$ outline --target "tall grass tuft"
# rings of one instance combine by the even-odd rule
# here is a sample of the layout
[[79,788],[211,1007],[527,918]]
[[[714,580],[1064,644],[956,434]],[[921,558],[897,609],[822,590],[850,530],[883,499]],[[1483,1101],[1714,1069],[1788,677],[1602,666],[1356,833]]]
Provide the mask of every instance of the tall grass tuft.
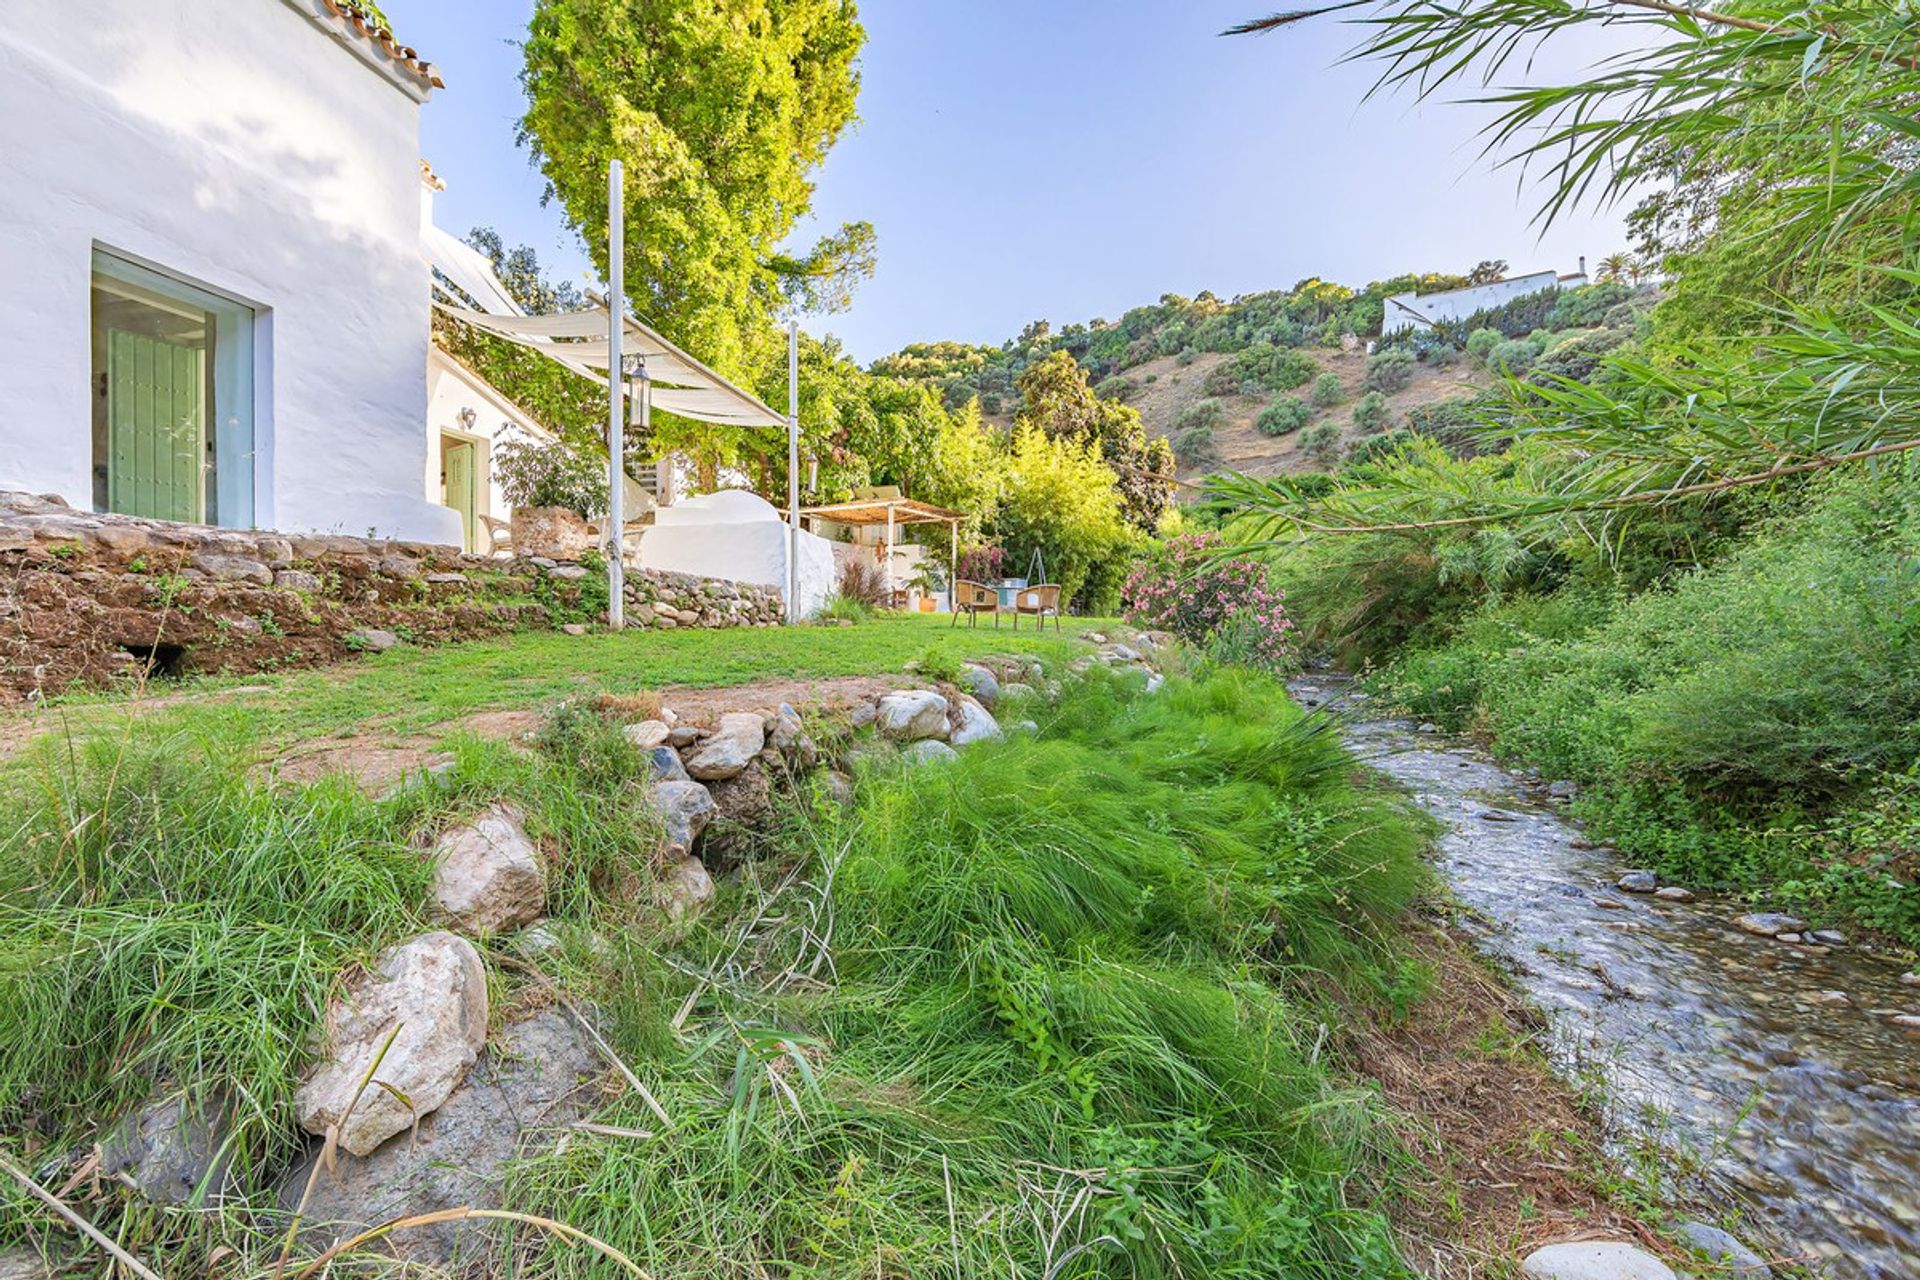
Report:
[[72,752],[44,748],[33,765],[8,772],[0,806],[0,1128],[65,1141],[159,1092],[180,1090],[208,1106],[223,1098],[234,1107],[233,1168],[243,1175],[285,1155],[293,1137],[290,1097],[333,977],[350,961],[413,927],[426,896],[429,868],[406,840],[409,816],[402,808],[375,806],[344,781],[278,793],[247,777],[250,755],[245,740],[171,737],[124,746],[98,740]]
[[[580,1139],[520,1170],[510,1200],[610,1240],[654,1274],[720,1277],[769,1266],[824,1277],[894,1274],[1346,1277],[1402,1274],[1370,1195],[1368,1104],[1334,1087],[1323,1058],[1332,989],[1382,971],[1389,923],[1420,888],[1419,830],[1397,801],[1358,790],[1339,745],[1265,676],[1219,670],[1145,697],[1138,684],[1094,673],[1045,714],[1040,733],[971,747],[946,765],[876,768],[861,778],[853,808],[797,827],[793,863],[750,882],[667,960],[693,994],[684,1042],[646,1065],[677,1128],[657,1139]],[[541,1261],[560,1275],[612,1275],[599,1260],[551,1249]],[[651,1127],[638,1102],[610,1122]]]

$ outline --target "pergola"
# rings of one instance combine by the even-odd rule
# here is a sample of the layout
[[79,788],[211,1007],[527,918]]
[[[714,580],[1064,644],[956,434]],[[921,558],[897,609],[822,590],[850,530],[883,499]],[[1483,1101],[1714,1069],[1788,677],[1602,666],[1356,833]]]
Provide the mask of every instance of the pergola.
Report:
[[965,514],[903,497],[875,496],[834,504],[803,508],[800,514],[855,526],[872,526],[884,523],[886,527],[883,561],[889,598],[893,591],[893,550],[896,540],[895,531],[898,526],[925,523],[947,523],[950,530],[950,580],[957,578],[958,526],[966,518]]

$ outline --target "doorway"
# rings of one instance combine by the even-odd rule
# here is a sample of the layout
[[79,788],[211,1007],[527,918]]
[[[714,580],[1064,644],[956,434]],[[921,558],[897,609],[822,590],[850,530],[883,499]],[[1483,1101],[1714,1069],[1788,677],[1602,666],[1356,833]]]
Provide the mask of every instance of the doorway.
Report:
[[95,250],[91,295],[93,504],[96,510],[174,521],[250,527],[253,516],[253,310],[134,263]]
[[480,458],[477,441],[444,433],[440,439],[442,504],[461,514],[463,548],[470,552],[477,550],[479,504]]

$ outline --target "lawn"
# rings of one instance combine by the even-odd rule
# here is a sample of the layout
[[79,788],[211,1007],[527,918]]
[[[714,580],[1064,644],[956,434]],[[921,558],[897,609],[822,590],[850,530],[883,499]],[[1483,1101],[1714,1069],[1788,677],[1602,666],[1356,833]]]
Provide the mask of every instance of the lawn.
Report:
[[[180,687],[152,685],[143,700],[127,695],[76,695],[34,713],[44,730],[54,719],[81,736],[123,728],[128,708],[138,707],[141,732],[238,736],[273,746],[371,731],[392,737],[433,736],[478,713],[538,708],[580,693],[624,694],[673,686],[731,686],[769,678],[800,680],[893,673],[931,649],[961,659],[997,653],[1020,653],[1061,662],[1090,648],[1078,636],[1088,621],[1064,631],[952,626],[943,617],[884,615],[855,626],[597,633],[581,636],[543,631],[430,649],[404,646],[334,667],[277,674],[199,679]],[[7,737],[17,744],[34,731],[22,716]]]

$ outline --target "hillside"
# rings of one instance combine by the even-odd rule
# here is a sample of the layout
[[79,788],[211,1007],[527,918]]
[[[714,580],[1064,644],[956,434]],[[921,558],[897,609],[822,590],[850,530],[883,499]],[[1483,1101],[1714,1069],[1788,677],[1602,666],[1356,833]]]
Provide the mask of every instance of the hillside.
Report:
[[[1064,351],[1084,370],[1099,397],[1135,408],[1146,434],[1172,444],[1183,481],[1225,468],[1257,475],[1326,470],[1351,454],[1361,440],[1407,426],[1437,427],[1423,409],[1476,396],[1492,383],[1494,368],[1523,374],[1539,360],[1547,370],[1579,376],[1586,349],[1568,348],[1559,364],[1549,358],[1566,343],[1614,345],[1625,339],[1652,297],[1618,282],[1540,290],[1452,324],[1444,334],[1380,336],[1385,298],[1402,291],[1433,292],[1493,278],[1505,263],[1484,263],[1470,275],[1409,274],[1356,289],[1311,277],[1288,289],[1222,299],[1206,291],[1192,298],[1170,294],[1112,320],[1096,319],[1059,328],[1038,320],[999,347],[948,341],[913,344],[872,364],[871,373],[936,388],[950,409],[977,399],[984,420],[1005,428],[1024,403],[1023,375],[1041,361]],[[1467,336],[1490,329],[1481,346],[1468,350]]]

